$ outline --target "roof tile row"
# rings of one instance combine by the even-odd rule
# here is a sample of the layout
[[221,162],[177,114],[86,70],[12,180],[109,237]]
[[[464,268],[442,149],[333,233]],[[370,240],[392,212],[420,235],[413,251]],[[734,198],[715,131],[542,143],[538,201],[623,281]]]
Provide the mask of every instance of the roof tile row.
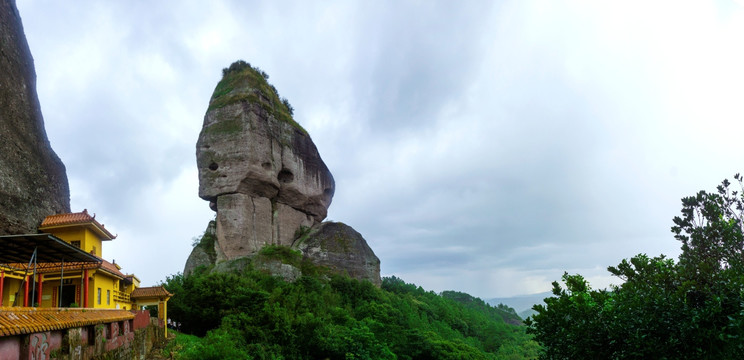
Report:
[[116,238],[116,235],[111,234],[104,226],[95,219],[95,215],[90,216],[86,208],[82,212],[74,213],[66,213],[47,216],[42,222],[39,228],[42,230],[49,227],[66,225],[83,224],[91,223],[110,239],[109,240]]
[[174,295],[170,293],[162,286],[154,286],[152,287],[141,287],[134,289],[131,295],[133,299],[139,298],[154,297],[170,297]]
[[62,308],[30,308],[8,307],[0,307],[0,336],[5,336],[18,335],[92,325],[111,322],[126,320],[134,318],[134,314],[127,310],[109,309],[84,309]]

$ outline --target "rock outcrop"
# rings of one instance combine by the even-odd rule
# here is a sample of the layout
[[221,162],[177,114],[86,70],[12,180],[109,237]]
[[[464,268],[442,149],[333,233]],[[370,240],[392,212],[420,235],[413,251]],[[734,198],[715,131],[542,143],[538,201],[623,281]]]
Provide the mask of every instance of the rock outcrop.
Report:
[[215,245],[216,233],[216,225],[215,221],[210,221],[201,239],[196,243],[184,267],[183,275],[187,276],[200,266],[209,266],[216,263]]
[[13,0],[0,0],[0,234],[35,233],[42,220],[49,215],[70,211],[69,204],[69,188],[64,165],[52,149],[47,137],[36,91],[36,76],[32,57],[24,34],[20,16]]
[[313,228],[305,235],[299,238],[294,246],[302,252],[304,257],[317,265],[324,266],[339,273],[344,273],[353,278],[364,280],[368,280],[377,286],[381,286],[380,269],[380,260],[374,253],[360,233],[356,231],[351,227],[345,224],[337,222],[325,222]]
[[254,254],[266,244],[291,245],[297,230],[302,226],[311,227],[325,218],[335,190],[334,180],[306,131],[292,120],[289,107],[279,99],[277,92],[266,80],[262,73],[245,63],[236,63],[228,69],[214,91],[197,144],[197,163],[199,174],[199,196],[208,201],[217,214],[216,223],[216,253],[218,261]]
[[197,144],[196,154],[199,173],[199,196],[210,202],[210,206],[216,213],[214,232],[213,258],[206,250],[210,246],[208,237],[197,245],[188,260],[184,273],[188,273],[209,260],[218,265],[212,270],[234,267],[246,257],[253,258],[254,266],[291,280],[299,277],[299,270],[295,265],[264,259],[258,252],[267,245],[278,245],[300,250],[304,258],[339,273],[380,284],[379,261],[360,234],[348,226],[338,223],[323,223],[335,191],[334,179],[306,131],[292,119],[292,109],[286,99],[281,100],[275,88],[267,82],[268,74],[239,60],[223,71],[223,77],[212,95]]

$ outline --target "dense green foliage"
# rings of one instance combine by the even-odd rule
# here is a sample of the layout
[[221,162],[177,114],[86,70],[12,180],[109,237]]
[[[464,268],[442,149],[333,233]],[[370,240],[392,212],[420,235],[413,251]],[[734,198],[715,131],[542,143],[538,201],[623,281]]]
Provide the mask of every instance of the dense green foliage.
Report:
[[203,338],[171,330],[169,334],[175,335],[160,352],[162,357],[170,359],[174,357],[181,359],[217,360],[232,359],[251,359],[245,348],[235,345],[244,343],[239,339],[237,339],[230,335],[218,330],[210,333],[207,337]]
[[[439,295],[393,277],[383,279],[382,288],[342,276],[329,275],[305,276],[291,284],[248,266],[241,270],[225,273],[213,272],[202,267],[186,278],[179,274],[168,278],[164,286],[175,295],[169,302],[169,317],[180,324],[180,330],[200,337],[181,337],[177,359],[229,358],[284,359],[528,359],[537,357],[538,346],[525,332],[525,328],[513,312],[489,306],[481,300],[462,293],[448,292]],[[293,258],[294,254],[278,248],[270,248],[265,255]]]
[[[622,285],[612,287],[611,291],[591,289],[586,280],[579,275],[563,274],[564,289],[557,282],[553,283],[555,297],[545,299],[546,304],[534,306],[537,314],[527,321],[531,332],[544,348],[543,359],[735,359],[744,354],[744,241],[743,233],[744,197],[740,191],[732,191],[729,181],[725,180],[712,194],[701,190],[696,196],[682,198],[682,216],[674,218],[672,230],[676,239],[682,242],[682,253],[677,262],[662,256],[651,258],[642,253],[607,270],[625,281]],[[735,177],[743,190],[742,178],[738,173]]]

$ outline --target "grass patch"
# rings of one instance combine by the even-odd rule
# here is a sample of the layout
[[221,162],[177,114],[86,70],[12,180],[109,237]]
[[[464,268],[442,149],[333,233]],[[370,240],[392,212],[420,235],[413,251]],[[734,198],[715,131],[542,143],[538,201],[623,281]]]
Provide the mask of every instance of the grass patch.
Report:
[[260,104],[263,108],[278,120],[289,124],[307,136],[307,131],[292,118],[294,109],[286,98],[282,99],[274,86],[268,83],[269,75],[260,69],[253,67],[248,63],[239,59],[228,68],[223,69],[223,77],[214,90],[209,106],[208,111],[221,108],[225,106],[244,101]]
[[243,131],[243,125],[239,120],[235,119],[230,119],[228,120],[222,120],[215,123],[206,128],[205,132],[212,135],[217,134],[230,134],[237,133]]
[[288,247],[279,245],[267,245],[260,249],[258,255],[267,259],[278,260],[285,264],[295,265],[295,266],[299,265],[302,259],[302,255],[300,251],[292,249]]

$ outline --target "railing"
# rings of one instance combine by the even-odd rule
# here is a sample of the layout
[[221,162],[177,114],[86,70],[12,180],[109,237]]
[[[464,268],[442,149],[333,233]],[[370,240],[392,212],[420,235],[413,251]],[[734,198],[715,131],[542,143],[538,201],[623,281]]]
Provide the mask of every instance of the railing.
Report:
[[113,290],[113,297],[115,302],[130,304],[131,304],[131,299],[129,295],[124,292]]

